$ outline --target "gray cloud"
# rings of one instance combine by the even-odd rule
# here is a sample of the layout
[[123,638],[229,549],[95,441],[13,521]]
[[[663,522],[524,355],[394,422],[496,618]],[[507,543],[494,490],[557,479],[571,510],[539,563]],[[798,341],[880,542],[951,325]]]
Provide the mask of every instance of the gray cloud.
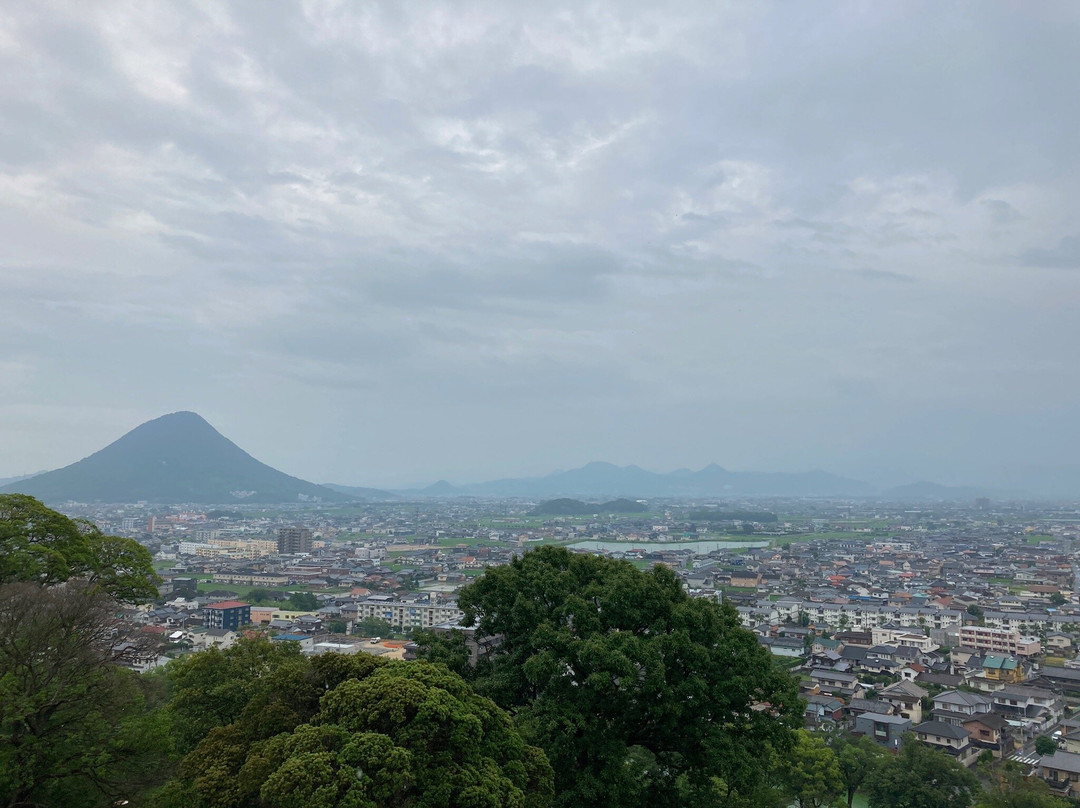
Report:
[[1080,268],[1080,236],[1067,236],[1060,239],[1056,246],[1049,248],[1032,248],[1025,251],[1021,256],[1021,262],[1031,266],[1057,268]]
[[[1031,8],[841,4],[826,10],[785,4],[564,5],[252,3],[223,6],[42,3],[0,13],[0,318],[0,476],[59,465],[86,454],[147,417],[195,408],[261,458],[305,476],[356,484],[533,473],[598,458],[668,469],[717,461],[734,468],[803,468],[977,482],[1033,453],[1063,463],[1076,443],[1043,409],[1068,407],[1080,392],[1073,361],[1080,275],[1029,271],[1080,263],[1075,226],[1080,101],[1071,90],[1080,17],[1069,2]],[[943,440],[964,412],[973,426]]]

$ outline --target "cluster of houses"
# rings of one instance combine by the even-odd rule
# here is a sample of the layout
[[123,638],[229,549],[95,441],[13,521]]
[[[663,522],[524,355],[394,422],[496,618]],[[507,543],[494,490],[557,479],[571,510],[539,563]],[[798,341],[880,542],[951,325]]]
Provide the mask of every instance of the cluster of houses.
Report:
[[[311,524],[314,539],[304,552],[285,552],[271,541],[284,520],[200,520],[188,513],[156,528],[155,556],[174,565],[165,575],[171,596],[166,604],[127,615],[142,637],[156,637],[161,647],[182,651],[230,645],[248,625],[300,645],[306,653],[399,653],[401,648],[354,635],[352,628],[377,619],[398,631],[447,628],[461,618],[453,593],[486,567],[504,564],[535,543],[555,540],[573,549],[669,566],[692,595],[728,601],[761,644],[800,677],[808,728],[840,726],[894,749],[907,733],[970,766],[981,756],[1024,760],[1060,792],[1080,797],[1080,728],[1069,715],[1070,700],[1080,696],[1080,591],[1075,557],[1078,519],[956,508],[945,518],[898,510],[887,515],[894,529],[840,532],[840,514],[852,515],[852,505],[818,506],[821,517],[804,523],[725,525],[724,531],[745,533],[746,542],[696,542],[718,532],[720,526],[687,520],[687,508],[672,507],[662,515],[520,522],[505,503],[456,502],[374,508],[356,517],[320,517]],[[318,595],[318,607],[307,612],[290,611],[282,605],[253,607],[232,596],[252,586],[280,593],[300,588]],[[158,663],[126,636],[117,643],[117,655],[137,667]],[[1032,740],[1046,734],[1060,739],[1056,753],[1038,758],[1031,752]],[[832,534],[826,539],[787,541],[807,530]],[[240,625],[226,625],[225,611],[245,607]],[[595,539],[589,546],[575,546],[578,539]]]
[[240,601],[208,601],[179,596],[157,607],[127,608],[123,618],[131,629],[114,645],[113,652],[118,662],[139,671],[145,671],[164,664],[179,655],[211,648],[228,649],[243,635],[263,633],[275,641],[296,641],[304,653],[365,653],[404,658],[406,643],[354,635],[354,628],[360,623],[385,624],[398,633],[418,629],[440,629],[456,624],[463,615],[454,603],[426,593],[404,598],[376,595],[360,598],[325,596],[316,610],[297,611],[277,606],[259,606]]

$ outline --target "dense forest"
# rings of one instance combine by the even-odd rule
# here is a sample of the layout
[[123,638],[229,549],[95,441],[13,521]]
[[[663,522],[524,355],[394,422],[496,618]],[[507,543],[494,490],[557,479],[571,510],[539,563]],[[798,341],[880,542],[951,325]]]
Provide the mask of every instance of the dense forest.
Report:
[[0,804],[7,806],[156,806],[160,808],[329,808],[333,806],[517,806],[733,806],[823,808],[865,796],[871,808],[1068,808],[1039,780],[1025,778],[1005,764],[981,764],[976,774],[910,738],[895,755],[862,737],[805,732],[796,681],[776,664],[728,606],[688,597],[674,575],[661,566],[645,573],[626,563],[545,546],[486,573],[462,591],[459,602],[479,636],[497,638],[474,654],[463,634],[417,636],[424,659],[391,663],[365,654],[304,656],[296,644],[252,635],[231,648],[193,653],[143,676],[113,665],[111,627],[121,606],[156,599],[156,579],[148,552],[134,541],[104,536],[91,525],[70,520],[27,496],[0,496]]

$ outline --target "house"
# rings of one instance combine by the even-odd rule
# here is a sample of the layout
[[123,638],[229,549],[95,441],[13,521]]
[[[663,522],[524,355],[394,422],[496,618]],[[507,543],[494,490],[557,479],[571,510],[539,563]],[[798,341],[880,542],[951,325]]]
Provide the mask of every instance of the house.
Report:
[[961,691],[945,691],[934,697],[933,701],[934,705],[933,714],[936,719],[962,727],[964,721],[974,715],[993,712],[993,701],[989,696]]
[[1047,649],[1059,653],[1071,650],[1073,643],[1071,635],[1059,632],[1054,632],[1047,635],[1046,640]]
[[1024,680],[1024,671],[1015,657],[992,654],[987,654],[982,663],[982,676],[990,681],[1012,683],[1018,683]]
[[813,642],[811,649],[812,654],[818,656],[823,655],[827,652],[835,652],[839,655],[842,650],[842,645],[838,641],[821,637],[817,637]]
[[1008,719],[1019,721],[1031,732],[1044,732],[1054,726],[1062,717],[1064,710],[1063,700],[1053,692],[1040,688],[1015,685],[1011,685],[993,694],[994,711]]
[[853,665],[861,665],[867,655],[867,648],[861,646],[851,645],[844,645],[840,653],[841,659]]
[[1072,798],[1080,797],[1080,754],[1058,750],[1054,754],[1042,757],[1039,763],[1039,777],[1048,783],[1052,789],[1060,795]]
[[822,693],[837,695],[852,696],[860,688],[857,676],[851,673],[830,669],[818,668],[811,671],[811,682],[819,688]]
[[239,636],[237,632],[232,630],[213,628],[198,627],[188,630],[184,636],[196,650],[204,650],[210,648],[228,649],[235,643]]
[[873,713],[881,715],[890,715],[894,714],[894,709],[892,705],[876,700],[860,698],[852,698],[844,708],[844,713],[849,721],[849,726],[854,726],[854,721],[858,716],[869,713]]
[[870,738],[874,741],[891,749],[897,749],[900,745],[903,734],[911,730],[912,724],[910,719],[899,716],[867,712],[856,717],[854,731]]
[[922,723],[923,714],[921,701],[929,692],[912,682],[901,681],[882,689],[879,693],[879,699],[892,705],[901,717],[910,719],[915,724]]
[[919,741],[937,749],[955,758],[964,765],[968,765],[973,762],[981,750],[972,746],[969,740],[970,733],[962,727],[940,721],[932,720],[918,725],[913,729]]
[[884,658],[874,656],[868,653],[861,664],[861,668],[868,673],[894,675],[904,666],[900,663]]
[[785,637],[778,637],[774,638],[762,638],[758,641],[768,647],[772,654],[783,657],[796,658],[804,656],[805,652],[803,641],[795,638]]
[[1004,757],[1012,748],[1009,732],[1009,723],[1003,716],[993,713],[981,713],[965,719],[961,726],[968,731],[970,742],[981,750],[990,749],[995,757]]
[[946,688],[956,688],[965,683],[964,677],[947,673],[935,672],[925,672],[918,675],[915,680],[919,684],[924,686],[929,685]]
[[1066,719],[1061,722],[1061,728],[1063,733],[1060,739],[1060,747],[1066,751],[1076,753],[1080,753],[1080,723],[1074,719]]
[[275,636],[271,638],[273,642],[295,642],[299,645],[302,652],[306,653],[313,653],[315,644],[313,637],[307,635],[301,634],[288,633]]
[[844,702],[831,696],[819,695],[810,695],[807,700],[807,706],[804,712],[805,725],[809,729],[820,727],[824,725],[835,726],[842,724],[844,709]]
[[1067,692],[1080,692],[1080,669],[1043,665],[1039,672],[1041,678],[1047,680],[1055,686],[1060,688]]

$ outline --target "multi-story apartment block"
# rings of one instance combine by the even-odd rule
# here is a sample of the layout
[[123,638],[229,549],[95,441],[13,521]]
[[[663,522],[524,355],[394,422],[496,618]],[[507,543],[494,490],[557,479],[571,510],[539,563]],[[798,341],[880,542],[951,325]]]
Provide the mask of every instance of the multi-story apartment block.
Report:
[[214,573],[212,579],[214,583],[232,584],[246,586],[282,587],[288,585],[289,579],[285,574],[269,573],[234,572],[223,571]]
[[984,651],[991,651],[1003,654],[1030,656],[1041,652],[1041,644],[1036,637],[1022,635],[1017,630],[987,626],[976,626],[972,625],[960,627],[960,645]]
[[236,631],[242,626],[250,624],[251,620],[251,608],[249,604],[236,601],[224,601],[208,605],[204,608],[205,624],[208,629],[223,629]]
[[312,549],[312,530],[299,525],[289,527],[282,527],[278,529],[277,540],[277,553],[284,554],[310,553]]
[[428,628],[445,623],[455,623],[463,617],[463,613],[453,601],[441,605],[424,600],[401,600],[388,596],[373,596],[342,608],[342,615],[358,621],[375,619],[387,621],[392,627],[401,629],[420,628]]

